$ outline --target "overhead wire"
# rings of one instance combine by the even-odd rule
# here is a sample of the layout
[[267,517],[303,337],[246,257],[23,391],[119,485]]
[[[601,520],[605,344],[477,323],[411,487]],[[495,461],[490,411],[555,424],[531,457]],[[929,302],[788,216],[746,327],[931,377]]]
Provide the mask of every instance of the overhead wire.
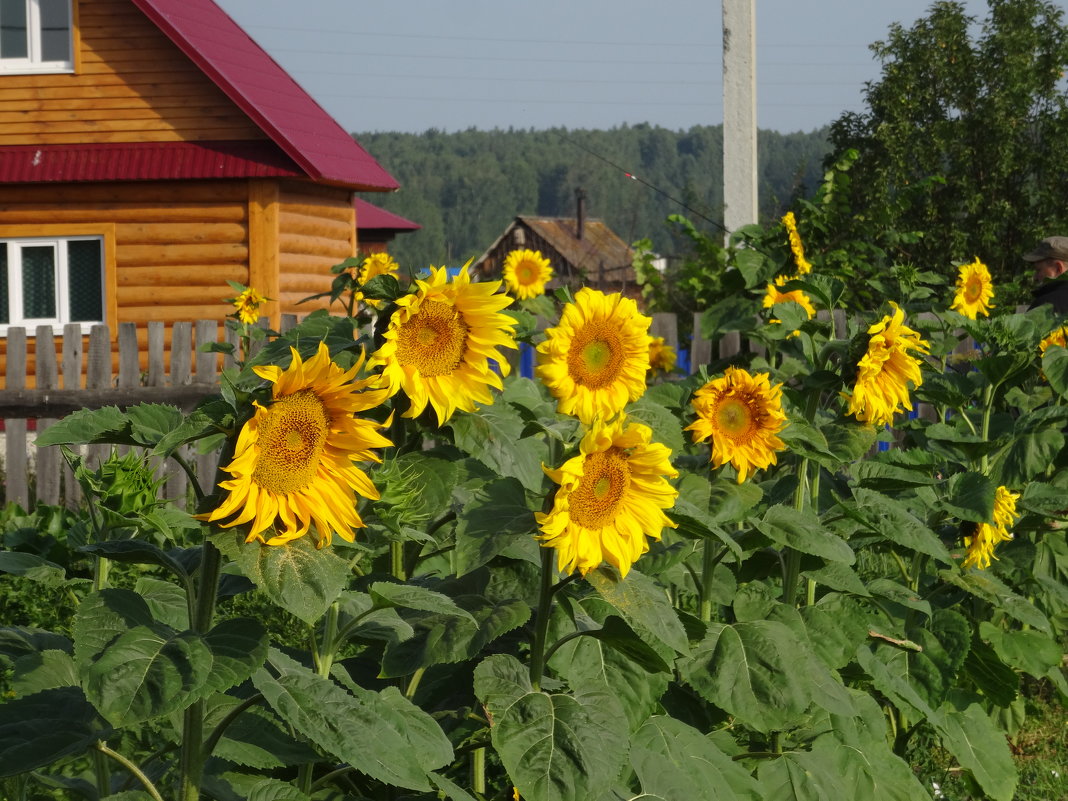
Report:
[[677,204],[688,211],[720,229],[726,233],[731,233],[725,226],[670,194],[656,185],[642,178],[592,149],[558,131],[553,130],[563,141],[575,146],[621,172],[626,177],[641,184]]

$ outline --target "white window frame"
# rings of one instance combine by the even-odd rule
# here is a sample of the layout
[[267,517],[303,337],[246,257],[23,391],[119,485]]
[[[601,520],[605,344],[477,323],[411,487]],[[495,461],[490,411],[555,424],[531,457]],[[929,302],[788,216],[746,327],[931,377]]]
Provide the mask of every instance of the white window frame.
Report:
[[26,4],[27,28],[27,44],[28,56],[24,58],[5,58],[0,55],[0,73],[26,74],[49,73],[72,73],[74,69],[74,14],[73,4],[76,0],[67,0],[67,17],[69,29],[69,48],[67,60],[42,61],[42,27],[39,0],[23,0]]
[[[0,248],[5,248],[7,252],[8,323],[0,323],[0,337],[6,337],[9,327],[21,327],[26,329],[27,336],[34,336],[38,326],[51,326],[54,334],[61,333],[64,325],[74,322],[81,326],[82,334],[88,334],[93,325],[104,323],[105,319],[86,321],[71,321],[70,316],[68,251],[66,244],[72,241],[94,241],[100,246],[101,292],[100,305],[105,318],[107,314],[107,241],[104,235],[71,235],[46,237],[13,237],[0,239]],[[27,246],[53,246],[56,256],[54,266],[55,272],[56,316],[48,318],[29,318],[24,316],[21,248]]]

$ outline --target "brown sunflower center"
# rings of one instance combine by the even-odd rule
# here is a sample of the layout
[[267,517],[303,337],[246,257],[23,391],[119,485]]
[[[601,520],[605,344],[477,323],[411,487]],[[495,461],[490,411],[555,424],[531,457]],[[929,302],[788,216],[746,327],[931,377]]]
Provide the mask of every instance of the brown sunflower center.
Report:
[[982,281],[978,278],[970,278],[965,285],[965,299],[971,303],[978,301],[982,293]]
[[717,408],[715,417],[718,428],[727,436],[733,439],[745,438],[756,425],[756,416],[752,407],[744,398],[733,396],[728,396],[720,402]]
[[586,323],[574,337],[567,359],[569,376],[578,384],[593,389],[599,389],[612,383],[618,378],[624,359],[622,338],[620,332],[602,321]]
[[573,522],[588,529],[599,529],[611,524],[619,511],[620,504],[629,484],[630,471],[625,452],[617,448],[611,448],[606,451],[592,454],[586,457],[583,476],[574,490],[570,493],[569,504],[570,517]]
[[424,376],[448,375],[455,371],[465,356],[467,337],[469,329],[459,311],[452,305],[440,302],[428,301],[422,304],[419,309],[400,329],[397,342],[397,357],[400,364],[414,366]]
[[288,494],[306,487],[315,477],[330,426],[330,418],[325,406],[314,391],[306,389],[276,400],[267,410],[267,414],[259,424],[257,440],[260,449],[251,480],[264,489],[279,494]]

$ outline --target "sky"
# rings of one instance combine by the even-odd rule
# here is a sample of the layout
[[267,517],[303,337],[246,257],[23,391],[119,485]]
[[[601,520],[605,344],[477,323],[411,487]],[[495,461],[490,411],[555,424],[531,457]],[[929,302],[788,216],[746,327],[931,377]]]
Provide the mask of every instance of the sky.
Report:
[[[722,6],[713,0],[374,0],[215,0],[349,132],[366,132],[527,128],[603,129],[646,122],[673,130],[722,123]],[[867,46],[886,37],[891,22],[909,25],[926,14],[933,0],[756,0],[757,127],[785,132],[811,131],[835,120],[843,111],[862,111],[864,81],[878,79],[879,69]],[[965,0],[966,11],[982,19],[986,14],[986,0]]]

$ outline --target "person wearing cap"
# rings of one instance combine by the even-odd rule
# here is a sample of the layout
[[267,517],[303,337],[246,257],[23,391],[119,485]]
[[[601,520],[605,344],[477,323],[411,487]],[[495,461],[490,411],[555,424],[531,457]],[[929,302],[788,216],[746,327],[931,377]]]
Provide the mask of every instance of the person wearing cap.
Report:
[[1033,298],[1029,310],[1045,304],[1052,305],[1057,313],[1068,314],[1068,251],[1068,236],[1051,236],[1040,241],[1035,248],[1021,257],[1034,265],[1034,280],[1038,285],[1033,292]]

